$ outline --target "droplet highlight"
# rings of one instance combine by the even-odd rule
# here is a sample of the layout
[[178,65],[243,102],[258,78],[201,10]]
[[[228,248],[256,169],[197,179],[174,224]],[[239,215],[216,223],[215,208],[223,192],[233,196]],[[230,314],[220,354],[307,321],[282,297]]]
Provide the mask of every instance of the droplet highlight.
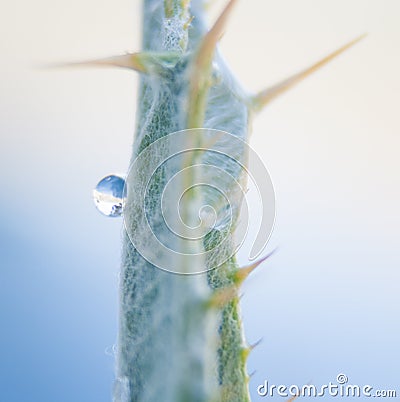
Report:
[[93,191],[93,197],[96,208],[104,215],[108,217],[120,217],[123,212],[123,208],[126,196],[125,191],[125,180],[123,176],[112,174],[101,179],[98,183]]

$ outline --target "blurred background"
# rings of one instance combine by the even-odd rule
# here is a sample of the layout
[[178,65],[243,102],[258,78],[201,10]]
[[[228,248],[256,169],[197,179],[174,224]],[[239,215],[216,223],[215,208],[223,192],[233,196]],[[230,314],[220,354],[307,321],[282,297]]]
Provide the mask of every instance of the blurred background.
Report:
[[[266,380],[274,384],[325,384],[336,379],[337,374],[346,373],[350,383],[400,391],[399,311],[400,167],[399,157],[400,135],[399,105],[400,89],[400,3],[396,0],[246,0],[239,3],[220,48],[243,85],[252,92],[263,88],[307,66],[360,33],[370,32],[365,40],[268,107],[254,122],[251,143],[265,162],[275,186],[277,202],[276,226],[267,249],[279,246],[280,250],[244,284],[242,306],[245,329],[249,343],[264,339],[249,358],[249,372],[256,371],[249,384],[254,401],[265,399],[257,395],[257,386]],[[0,164],[2,173],[0,207],[0,348],[0,400],[6,402],[105,402],[111,400],[114,364],[113,351],[117,330],[117,288],[122,220],[102,217],[94,208],[91,193],[97,181],[108,173],[127,171],[135,123],[137,76],[129,71],[98,69],[45,70],[40,67],[48,63],[92,59],[140,49],[140,0],[30,1],[2,3],[0,15]],[[211,21],[225,2],[216,0],[210,7]],[[241,250],[240,259],[245,264],[246,250]]]

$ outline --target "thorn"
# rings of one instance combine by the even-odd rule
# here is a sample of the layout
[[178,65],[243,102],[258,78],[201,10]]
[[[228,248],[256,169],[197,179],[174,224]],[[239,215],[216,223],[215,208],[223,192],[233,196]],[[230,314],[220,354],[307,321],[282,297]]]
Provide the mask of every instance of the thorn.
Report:
[[67,63],[54,66],[56,67],[117,67],[126,68],[134,70],[142,73],[146,73],[148,72],[143,63],[141,59],[142,53],[130,53],[121,55],[105,58],[80,62]]
[[242,348],[240,353],[241,353],[242,360],[245,361],[247,360],[250,354],[253,350],[262,340],[259,340],[258,342],[253,345],[251,345],[247,347]]
[[260,92],[252,98],[251,106],[254,111],[259,111],[265,106],[273,100],[293,87],[313,73],[315,72],[348,49],[353,46],[367,36],[367,34],[363,34],[338,49],[327,56],[310,67],[305,69],[294,75],[269,88]]
[[265,256],[261,258],[253,263],[238,270],[234,273],[234,282],[238,285],[242,284],[245,279],[262,263],[270,257],[276,252],[278,248],[275,248],[275,249]]
[[237,288],[234,286],[230,286],[225,288],[216,290],[211,296],[209,300],[207,301],[206,306],[209,307],[214,308],[221,309],[224,307],[236,297],[237,297]]
[[140,52],[138,53],[132,53],[94,60],[79,62],[54,65],[53,67],[118,67],[138,71],[136,72],[149,74],[154,73],[161,73],[166,68],[172,67],[177,63],[179,55],[173,52],[160,53]]
[[263,338],[260,338],[259,340],[249,346],[250,351],[252,351],[263,342]]
[[257,342],[253,344],[248,346],[249,347],[242,348],[241,353],[241,355],[244,361],[247,360],[247,359],[250,354],[263,340],[263,338],[260,338]]
[[255,370],[248,375],[249,379],[251,379],[257,372],[257,370]]
[[196,58],[196,62],[204,66],[211,63],[215,48],[219,40],[220,40],[224,33],[228,19],[237,1],[238,0],[230,0],[229,2],[220,15],[217,20],[209,31],[205,36],[202,42]]
[[214,53],[217,44],[224,32],[228,18],[237,0],[230,0],[229,2],[215,23],[202,40],[201,44],[194,57],[190,79],[190,83],[188,109],[187,128],[197,128],[202,127],[204,120],[208,90],[211,85],[211,70]]

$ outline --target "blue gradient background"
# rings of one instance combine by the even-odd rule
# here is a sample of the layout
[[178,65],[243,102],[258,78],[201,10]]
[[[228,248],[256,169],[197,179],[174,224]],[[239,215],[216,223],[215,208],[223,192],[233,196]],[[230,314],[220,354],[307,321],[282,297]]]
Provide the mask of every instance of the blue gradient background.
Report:
[[[252,91],[268,85],[305,66],[362,32],[369,31],[369,38],[293,91],[272,104],[254,123],[251,143],[268,166],[275,185],[278,206],[276,226],[269,247],[280,246],[279,252],[245,283],[242,301],[244,323],[249,343],[264,339],[249,358],[249,372],[257,370],[249,384],[254,401],[270,399],[257,397],[256,387],[266,379],[275,384],[326,384],[343,371],[352,383],[396,390],[400,396],[399,297],[400,180],[399,167],[400,124],[398,120],[400,55],[400,3],[395,0],[337,0],[271,1],[247,0],[240,3],[220,48],[242,81]],[[0,207],[0,346],[0,402],[110,402],[114,363],[110,350],[116,339],[121,220],[102,218],[94,208],[91,197],[92,186],[107,173],[127,171],[133,132],[137,77],[129,72],[106,70],[41,70],[41,64],[100,57],[139,49],[139,2],[124,0],[117,3],[90,0],[65,2],[41,0],[35,2],[19,1],[2,5],[0,20],[1,47],[0,52],[0,165],[2,173]],[[219,1],[210,11],[214,17],[224,2]],[[247,250],[241,250],[240,259],[245,262]]]

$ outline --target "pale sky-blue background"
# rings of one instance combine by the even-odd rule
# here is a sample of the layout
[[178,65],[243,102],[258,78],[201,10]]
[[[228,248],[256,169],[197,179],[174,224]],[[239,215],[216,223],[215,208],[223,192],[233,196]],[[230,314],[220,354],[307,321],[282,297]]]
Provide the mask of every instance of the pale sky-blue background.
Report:
[[[300,69],[360,33],[369,31],[368,39],[275,103],[254,122],[252,144],[265,162],[274,181],[277,198],[277,223],[269,248],[279,244],[281,250],[245,284],[242,302],[244,323],[249,343],[264,339],[249,359],[249,372],[256,371],[249,386],[255,400],[268,400],[256,396],[256,386],[267,379],[276,384],[328,383],[341,371],[354,383],[400,390],[399,309],[399,240],[400,216],[399,165],[400,125],[398,117],[400,56],[399,3],[395,0],[337,0],[271,1],[247,0],[240,3],[221,46],[226,57],[248,89],[255,90]],[[92,0],[44,1],[4,3],[1,8],[0,166],[2,171],[0,209],[0,317],[1,323],[0,402],[110,402],[114,363],[109,351],[117,336],[117,291],[121,220],[102,218],[93,207],[90,190],[103,175],[127,170],[133,131],[137,77],[129,72],[102,70],[47,71],[39,68],[43,63],[95,58],[139,49],[139,1],[102,2]],[[220,1],[210,10],[213,16],[224,2]]]

